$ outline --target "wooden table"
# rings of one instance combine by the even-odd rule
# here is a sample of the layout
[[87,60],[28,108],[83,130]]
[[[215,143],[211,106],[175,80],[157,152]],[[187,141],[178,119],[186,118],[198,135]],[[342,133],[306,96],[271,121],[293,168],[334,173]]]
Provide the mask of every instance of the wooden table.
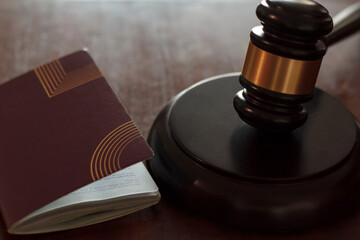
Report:
[[[137,1],[133,2],[117,1],[50,1],[2,0],[0,4],[0,82],[4,82],[11,78],[48,61],[82,48],[87,47],[115,92],[131,114],[146,137],[156,116],[165,104],[179,91],[204,78],[224,73],[240,71],[246,51],[250,29],[259,23],[254,13],[257,0],[196,2],[188,1],[171,2],[155,1]],[[12,236],[7,234],[3,222],[0,223],[1,228],[0,239],[156,239],[360,239],[360,213],[356,213],[348,219],[330,227],[311,231],[287,235],[267,235],[245,232],[218,224],[187,211],[176,206],[164,197],[160,203],[155,206],[119,219],[79,229],[49,234],[29,236]],[[331,47],[324,59],[318,80],[317,86],[325,90],[341,101],[356,117],[360,120],[360,33]],[[332,15],[356,0],[347,0],[339,3],[335,0],[321,1],[329,10]]]

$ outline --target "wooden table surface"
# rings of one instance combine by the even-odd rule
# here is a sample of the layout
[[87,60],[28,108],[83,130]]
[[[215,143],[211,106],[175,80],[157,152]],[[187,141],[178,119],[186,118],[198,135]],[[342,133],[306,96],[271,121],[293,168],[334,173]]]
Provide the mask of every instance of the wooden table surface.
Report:
[[[146,137],[153,121],[164,105],[179,91],[204,78],[224,73],[240,71],[246,51],[250,29],[259,23],[254,13],[258,0],[196,2],[190,1],[68,1],[48,1],[2,0],[0,4],[0,83],[53,59],[82,48],[87,47],[117,95],[126,107]],[[157,205],[122,218],[104,223],[78,229],[49,234],[26,236],[14,236],[7,234],[2,219],[0,223],[0,239],[162,239],[331,239],[360,239],[360,213],[356,213],[352,216],[331,227],[286,235],[267,235],[256,233],[245,232],[218,224],[180,208],[174,205],[164,197]],[[360,120],[360,34],[357,34],[330,48],[323,62],[317,85],[341,101],[356,117]],[[334,0],[319,1],[328,8],[332,16],[355,0],[338,1]]]

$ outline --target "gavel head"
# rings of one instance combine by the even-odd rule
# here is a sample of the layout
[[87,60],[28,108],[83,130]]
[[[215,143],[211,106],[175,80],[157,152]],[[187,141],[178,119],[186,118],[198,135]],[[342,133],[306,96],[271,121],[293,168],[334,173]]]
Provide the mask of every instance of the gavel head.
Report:
[[307,118],[306,109],[300,104],[311,100],[322,59],[326,51],[327,47],[324,41],[324,36],[331,32],[333,24],[328,12],[322,5],[310,0],[263,0],[256,9],[256,13],[262,25],[254,27],[251,31],[249,45],[240,77],[240,82],[244,89],[237,93],[234,99],[234,106],[240,117],[249,124],[258,128],[270,131],[291,131],[303,125]]

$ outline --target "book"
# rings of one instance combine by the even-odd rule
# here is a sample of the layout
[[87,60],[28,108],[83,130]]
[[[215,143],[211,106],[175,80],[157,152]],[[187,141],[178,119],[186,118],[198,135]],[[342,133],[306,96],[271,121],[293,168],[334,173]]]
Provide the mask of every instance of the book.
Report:
[[136,211],[154,204],[160,200],[160,195],[157,187],[142,162],[152,157],[153,153],[134,122],[121,104],[87,51],[79,51],[38,67],[1,85],[0,86],[0,210],[9,233],[18,234],[28,234],[49,232],[80,227],[112,219]]

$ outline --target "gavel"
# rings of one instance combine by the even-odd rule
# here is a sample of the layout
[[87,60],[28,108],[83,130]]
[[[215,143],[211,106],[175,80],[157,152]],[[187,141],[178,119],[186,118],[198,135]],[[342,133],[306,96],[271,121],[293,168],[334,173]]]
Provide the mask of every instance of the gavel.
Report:
[[326,52],[328,46],[340,40],[360,28],[360,3],[351,6],[335,19],[335,26],[333,31],[333,22],[327,10],[321,5],[312,1],[269,1],[263,0],[256,9],[256,13],[261,22],[262,26],[257,26],[252,29],[250,35],[250,40],[239,83],[245,88],[234,97],[234,106],[240,117],[249,124],[258,128],[270,131],[291,131],[303,125],[307,118],[307,111],[301,104],[312,99],[314,88],[322,59]]
[[331,219],[339,219],[359,207],[360,197],[360,124],[344,106],[328,94],[315,86],[322,59],[328,47],[360,28],[360,4],[354,5],[340,14],[333,22],[328,12],[322,5],[310,0],[263,0],[257,8],[256,13],[262,25],[253,28],[250,35],[250,41],[241,73],[232,73],[216,76],[199,82],[181,92],[160,112],[151,129],[148,140],[155,154],[148,165],[163,194],[182,206],[221,222],[250,230],[278,232],[299,230],[326,223]]

